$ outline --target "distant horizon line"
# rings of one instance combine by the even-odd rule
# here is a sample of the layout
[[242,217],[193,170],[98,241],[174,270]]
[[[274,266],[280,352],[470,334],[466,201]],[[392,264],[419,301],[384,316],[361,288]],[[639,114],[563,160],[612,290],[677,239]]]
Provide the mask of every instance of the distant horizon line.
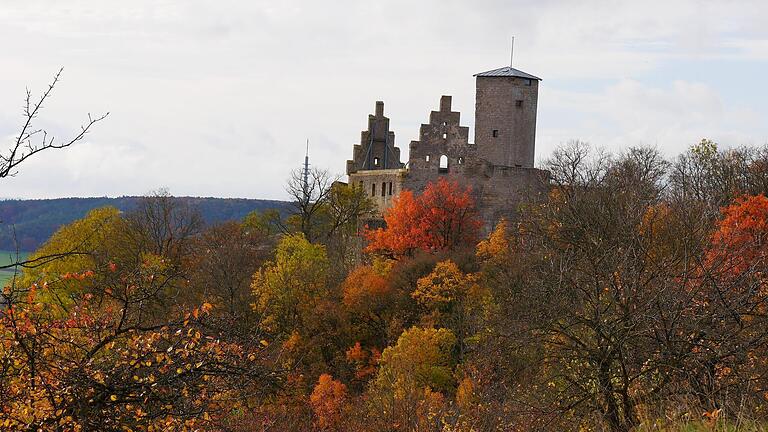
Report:
[[[110,199],[133,198],[140,198],[152,196],[153,195],[131,195],[109,196],[106,195],[102,196],[73,196],[49,198],[34,198],[12,197],[0,197],[0,202],[7,201],[41,201],[54,200],[77,199]],[[238,200],[263,201],[274,202],[290,202],[289,200],[285,200],[266,198],[254,198],[232,197],[202,196],[182,195],[170,195],[171,197],[176,198],[207,199]]]

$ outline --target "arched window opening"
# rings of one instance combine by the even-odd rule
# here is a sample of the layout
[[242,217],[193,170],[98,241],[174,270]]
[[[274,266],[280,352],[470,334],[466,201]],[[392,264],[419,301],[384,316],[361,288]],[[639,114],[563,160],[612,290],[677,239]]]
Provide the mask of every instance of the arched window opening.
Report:
[[386,194],[386,182],[382,182],[381,187],[381,195],[383,198]]
[[448,158],[445,154],[440,156],[439,165],[439,173],[447,173],[448,171]]
[[371,196],[375,196],[376,194],[376,183],[372,183],[371,186]]

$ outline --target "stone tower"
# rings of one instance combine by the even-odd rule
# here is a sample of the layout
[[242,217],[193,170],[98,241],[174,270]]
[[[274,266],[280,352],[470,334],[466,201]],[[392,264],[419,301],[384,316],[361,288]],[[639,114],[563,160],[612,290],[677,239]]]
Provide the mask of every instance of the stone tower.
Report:
[[538,90],[540,78],[510,67],[505,67],[476,74],[475,142],[479,156],[494,165],[512,167],[533,167],[534,161]]

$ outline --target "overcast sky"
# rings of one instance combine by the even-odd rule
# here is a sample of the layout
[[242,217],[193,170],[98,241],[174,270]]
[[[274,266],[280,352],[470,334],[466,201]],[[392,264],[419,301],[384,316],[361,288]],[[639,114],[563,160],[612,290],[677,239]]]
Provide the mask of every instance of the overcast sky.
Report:
[[45,197],[138,195],[163,187],[178,195],[285,199],[284,180],[303,160],[305,139],[310,139],[311,164],[342,173],[376,100],[382,100],[405,160],[409,144],[444,94],[451,95],[465,125],[473,127],[474,73],[508,65],[510,36],[516,36],[514,66],[544,79],[540,87],[536,159],[542,162],[558,144],[577,138],[616,152],[631,145],[654,145],[673,156],[705,136],[727,146],[768,143],[768,25],[768,4],[765,0],[733,2],[717,1],[614,1],[409,0],[395,1],[178,0],[84,1],[0,0],[0,136],[7,144],[19,130],[25,87],[39,93],[61,65],[66,69],[38,124],[62,135],[75,130],[88,113],[112,112],[84,141],[67,150],[43,154],[26,164],[16,178],[0,182],[0,197],[41,198]]

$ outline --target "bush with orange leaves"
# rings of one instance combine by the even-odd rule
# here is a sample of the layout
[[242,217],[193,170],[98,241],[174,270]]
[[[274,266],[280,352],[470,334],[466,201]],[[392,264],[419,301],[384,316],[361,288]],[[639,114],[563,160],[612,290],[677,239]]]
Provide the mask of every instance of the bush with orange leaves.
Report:
[[336,430],[343,421],[343,415],[346,408],[347,400],[347,386],[333,378],[330,374],[322,374],[319,378],[318,382],[310,396],[310,404],[315,414],[317,426],[321,430]]

